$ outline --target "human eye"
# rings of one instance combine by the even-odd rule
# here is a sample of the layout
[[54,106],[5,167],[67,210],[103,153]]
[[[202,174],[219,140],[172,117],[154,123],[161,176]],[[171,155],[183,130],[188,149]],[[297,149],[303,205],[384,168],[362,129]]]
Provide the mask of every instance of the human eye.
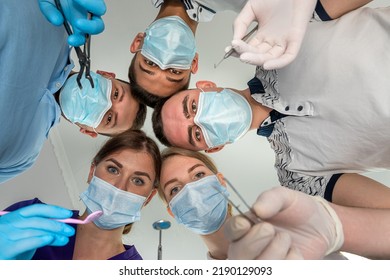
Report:
[[110,123],[112,120],[112,114],[110,111],[107,115],[106,121],[106,125]]
[[170,73],[177,75],[179,75],[183,72],[182,71],[175,69],[171,68],[169,69]]
[[194,175],[194,179],[198,180],[204,177],[205,176],[205,172],[200,171],[202,172],[198,172]]
[[146,59],[144,60],[147,65],[153,67],[157,66],[153,61]]
[[107,167],[107,171],[111,174],[118,175],[119,173],[119,169],[115,166],[110,165],[108,166]]
[[132,177],[132,182],[137,186],[142,186],[146,183],[145,182],[142,178],[138,177],[134,177],[133,179]]
[[170,197],[174,197],[176,194],[180,192],[181,188],[181,186],[174,186],[170,189],[169,193]]
[[201,129],[197,126],[195,129],[195,137],[196,141],[200,141],[201,139]]
[[119,93],[118,89],[115,89],[114,95],[113,98],[115,101],[118,97]]
[[191,111],[194,113],[196,113],[197,109],[197,105],[194,99],[191,103]]

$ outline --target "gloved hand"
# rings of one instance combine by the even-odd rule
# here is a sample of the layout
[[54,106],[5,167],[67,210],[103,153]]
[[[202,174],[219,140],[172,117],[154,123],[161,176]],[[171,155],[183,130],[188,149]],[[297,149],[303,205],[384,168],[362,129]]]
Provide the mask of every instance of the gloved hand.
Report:
[[[226,236],[231,242],[228,253],[228,259],[252,259],[261,258],[264,253],[266,256],[267,251],[271,251],[267,244],[271,245],[273,250],[284,251],[288,248],[293,248],[302,254],[304,259],[321,259],[325,256],[338,250],[342,245],[344,241],[344,237],[341,222],[333,209],[326,200],[320,197],[310,196],[300,192],[291,190],[284,187],[277,187],[262,193],[257,199],[252,208],[255,214],[263,221],[251,227],[249,222],[241,216],[235,216],[228,221],[225,226],[225,232]],[[273,238],[277,233],[282,234],[287,234],[291,239],[291,245],[284,238],[280,241]]]
[[[277,69],[285,66],[294,60],[298,53],[306,31],[307,26],[315,8],[317,0],[249,0],[236,18],[233,25],[234,33],[231,44],[239,55],[241,61],[247,63],[255,65],[263,65],[264,69]],[[259,25],[257,32],[247,44],[241,40],[247,32],[249,26],[253,21],[257,21]],[[231,48],[227,47],[225,53]]]
[[49,245],[52,246],[62,246],[68,243],[70,236],[74,235],[75,231],[72,227],[63,223],[51,219],[65,219],[72,216],[72,211],[57,206],[41,204],[34,204],[14,211],[6,214],[0,217],[0,259],[6,259],[10,260],[21,259],[31,259],[37,248]]
[[[85,34],[100,34],[104,29],[104,23],[101,17],[106,13],[106,8],[104,0],[60,0],[66,19],[72,27],[73,35],[68,36],[68,43],[72,46],[82,46],[85,42]],[[54,0],[38,0],[40,8],[42,12],[48,21],[57,26],[63,24],[64,19],[61,13],[56,6]],[[88,12],[92,14],[92,18],[88,20],[87,15]]]

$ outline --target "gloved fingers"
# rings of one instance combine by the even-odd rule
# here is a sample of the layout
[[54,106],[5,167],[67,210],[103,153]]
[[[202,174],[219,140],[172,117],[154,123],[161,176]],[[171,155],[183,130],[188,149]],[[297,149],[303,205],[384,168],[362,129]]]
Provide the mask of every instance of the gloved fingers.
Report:
[[75,23],[75,27],[82,33],[86,34],[90,34],[94,35],[103,32],[105,26],[103,21],[101,17],[99,16],[92,16],[92,18],[90,19],[82,18],[78,19]]
[[240,55],[245,52],[254,52],[256,51],[256,47],[254,47],[245,42],[241,40],[232,40],[231,44],[234,49],[236,53]]
[[287,254],[285,259],[288,260],[303,260],[304,258],[302,254],[298,248],[294,246],[291,246],[290,249]]
[[64,23],[64,19],[61,13],[52,2],[43,0],[39,0],[39,6],[41,11],[47,20],[54,25],[59,26]]
[[0,236],[3,240],[16,241],[27,238],[32,237],[42,236],[44,235],[63,236],[65,235],[67,237],[72,235],[69,233],[62,234],[62,232],[54,231],[47,231],[43,229],[37,228],[21,228],[13,226],[6,228],[2,225],[0,227]]
[[70,210],[59,206],[46,204],[36,204],[28,206],[19,209],[7,214],[7,215],[14,214],[21,214],[19,215],[25,218],[32,217],[39,217],[55,219],[63,219],[70,218],[73,214],[74,213]]
[[274,187],[274,188],[267,190],[260,194],[255,202],[252,207],[252,209],[260,219],[266,219],[270,218],[284,210],[292,205],[296,198],[296,192],[293,191],[284,187]]
[[240,60],[246,63],[249,63],[255,65],[262,65],[267,62],[267,61],[272,60],[282,55],[284,51],[284,50],[283,46],[279,45],[272,46],[268,44],[263,44],[258,47],[258,48],[257,52],[246,52],[241,54],[240,56]]
[[50,219],[43,218],[37,217],[30,218],[24,218],[6,221],[13,227],[8,229],[12,232],[12,230],[23,230],[27,232],[31,230],[39,230],[47,232],[49,234],[57,234],[66,236],[70,236],[74,235],[75,231],[73,227],[67,224]]
[[85,34],[83,33],[74,33],[68,37],[68,44],[72,46],[77,47],[84,45],[86,40],[85,38]]
[[276,232],[274,236],[267,246],[256,258],[256,259],[261,260],[285,260],[290,249],[292,242],[291,238],[289,234],[284,232]]
[[240,239],[236,241],[231,243],[228,250],[228,259],[254,259],[261,254],[263,250],[267,247],[274,237],[275,233],[275,229],[271,224],[267,223],[258,223],[253,226],[247,234]]
[[[1,258],[4,259],[31,259],[33,254],[25,254],[28,252],[34,251],[38,248],[49,245],[54,241],[54,237],[50,235],[42,235],[40,236],[36,236],[20,240],[18,242],[14,242],[5,244],[2,244],[2,249]],[[30,258],[27,258],[26,255],[30,255]],[[25,257],[21,258],[21,255]]]
[[234,241],[239,239],[243,236],[250,230],[251,226],[251,225],[248,220],[243,217],[239,215],[238,216],[234,216],[229,219],[224,227],[224,233],[227,239],[231,241]]
[[290,42],[287,47],[283,54],[275,59],[273,59],[269,60],[264,63],[264,69],[268,70],[275,69],[279,69],[284,67],[293,61],[296,57],[299,51],[300,47],[300,43],[296,42]]
[[102,0],[72,0],[74,1],[81,6],[86,10],[91,13],[95,15],[100,16],[104,15],[106,12],[106,6],[104,1]]
[[256,18],[249,0],[237,16],[234,21],[233,26],[233,39],[241,40],[247,33],[248,32],[248,28],[250,25]]

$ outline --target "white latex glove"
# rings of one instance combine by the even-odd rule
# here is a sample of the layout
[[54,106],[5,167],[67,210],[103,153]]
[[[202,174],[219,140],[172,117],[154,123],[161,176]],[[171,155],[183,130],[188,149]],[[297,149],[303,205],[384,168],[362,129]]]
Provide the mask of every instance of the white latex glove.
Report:
[[[307,28],[308,23],[312,16],[317,0],[249,0],[234,21],[233,29],[234,33],[231,45],[239,55],[241,61],[247,63],[255,65],[263,65],[264,69],[276,69],[284,67],[294,60],[298,53]],[[259,22],[259,27],[256,33],[247,44],[241,40],[248,31],[248,28],[253,21]],[[231,49],[226,47],[225,52]]]
[[[344,241],[344,236],[341,222],[333,209],[326,200],[320,197],[310,196],[300,192],[291,190],[284,187],[277,187],[262,193],[257,199],[252,208],[258,217],[265,222],[261,222],[251,227],[250,223],[246,219],[241,216],[235,216],[228,221],[225,226],[225,232],[226,236],[231,242],[228,253],[228,259],[257,259],[262,258],[265,253],[270,250],[269,245],[277,252],[273,256],[276,260],[278,256],[278,251],[285,251],[287,247],[301,253],[304,259],[321,259],[325,256],[338,250],[342,245]],[[275,239],[276,233],[284,237],[279,241]],[[291,239],[290,245],[286,240],[285,234]],[[279,252],[279,258],[283,258],[283,254]]]

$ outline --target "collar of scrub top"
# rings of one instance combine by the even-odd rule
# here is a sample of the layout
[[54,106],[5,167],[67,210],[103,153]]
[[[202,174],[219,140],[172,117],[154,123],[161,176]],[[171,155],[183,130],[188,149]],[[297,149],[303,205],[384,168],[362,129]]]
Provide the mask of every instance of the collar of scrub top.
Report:
[[[90,43],[91,37],[88,33],[85,36],[85,43],[83,49],[85,50],[81,50],[81,47],[74,47],[75,50],[79,61],[80,66],[80,70],[77,77],[77,82],[80,89],[82,89],[82,85],[80,81],[85,70],[85,77],[90,83],[93,89],[94,87],[94,83],[92,78],[90,74],[90,62],[91,64],[90,55]],[[73,33],[71,28],[68,22],[67,21],[61,5],[60,0],[55,0],[55,3],[57,8],[61,13],[64,19],[64,26],[68,35],[72,35]],[[88,13],[88,17],[90,18],[92,14]]]
[[241,210],[240,211],[239,205],[235,204],[227,195],[214,186],[213,186],[232,206],[237,210],[239,214],[249,221],[252,226],[260,222],[260,220],[257,216],[254,211],[245,200],[241,194],[238,191],[226,177],[224,177],[224,179],[227,183],[228,185],[242,202],[246,208],[253,214],[253,218],[245,213]]

